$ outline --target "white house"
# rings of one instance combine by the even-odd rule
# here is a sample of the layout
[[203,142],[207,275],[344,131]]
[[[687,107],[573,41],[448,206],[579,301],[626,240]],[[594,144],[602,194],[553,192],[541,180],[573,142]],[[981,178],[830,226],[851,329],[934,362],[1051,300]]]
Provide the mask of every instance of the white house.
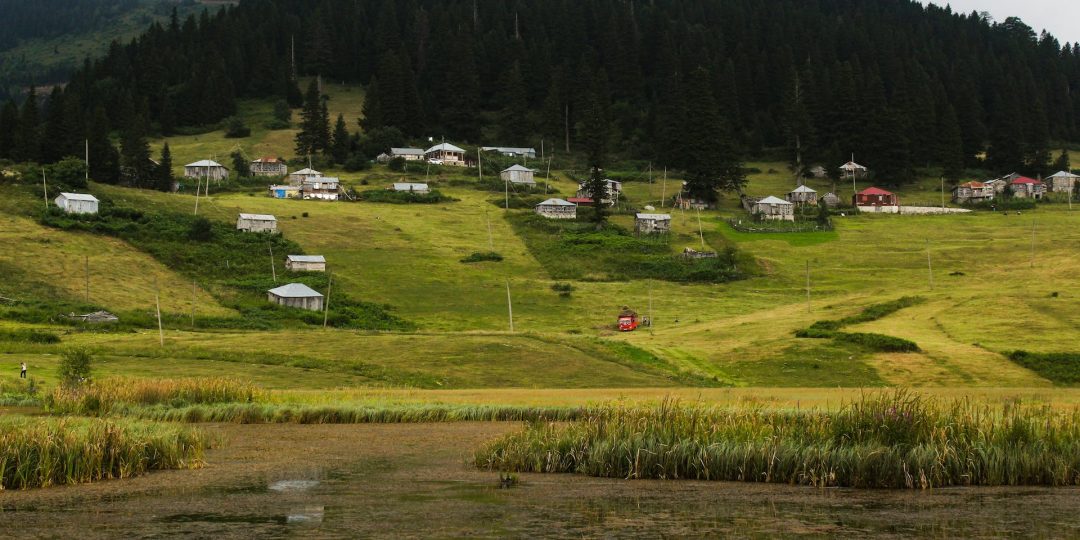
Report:
[[289,307],[314,311],[321,311],[323,308],[323,295],[301,283],[291,283],[268,291],[268,301],[276,304]]
[[229,170],[222,165],[212,160],[202,160],[185,165],[185,171],[184,176],[188,178],[206,178],[214,180],[221,180],[228,179],[229,175]]
[[1072,192],[1078,180],[1080,180],[1080,176],[1067,171],[1061,171],[1049,176],[1044,179],[1051,192]]
[[556,198],[551,198],[536,205],[535,210],[536,214],[552,219],[575,219],[576,215],[577,205],[562,199]]
[[536,152],[534,148],[502,147],[486,146],[481,148],[485,152],[496,152],[508,157],[531,158],[536,158]]
[[254,214],[241,213],[238,217],[236,229],[245,232],[275,232],[277,223],[276,217],[272,215]]
[[805,185],[801,185],[786,195],[786,200],[797,205],[808,205],[812,206],[817,204],[818,196],[817,191]]
[[666,214],[637,213],[635,216],[635,232],[642,234],[657,234],[669,232],[671,227],[671,216]]
[[338,200],[340,196],[340,182],[338,178],[334,177],[319,177],[309,180],[305,180],[301,186],[301,190],[302,198],[306,200]]
[[430,190],[428,184],[424,183],[394,183],[392,187],[393,191],[400,192],[408,192],[420,194],[428,194]]
[[387,160],[397,158],[399,157],[407,161],[423,161],[426,152],[422,149],[418,148],[404,147],[406,148],[391,148],[387,156]]
[[779,220],[794,221],[794,205],[790,202],[778,198],[774,196],[769,196],[756,202],[751,205],[751,213],[759,217],[764,220]]
[[98,213],[99,200],[91,194],[81,194],[62,192],[55,200],[55,204],[67,213],[72,214],[94,214]]
[[324,256],[318,255],[288,255],[285,264],[287,270],[292,271],[308,271],[325,272],[326,268],[326,261]]
[[426,150],[424,154],[425,157],[430,163],[453,166],[465,166],[465,150],[450,143],[441,143]]
[[503,181],[507,181],[512,184],[529,186],[529,187],[537,185],[534,179],[535,170],[516,164],[501,171],[500,176]]

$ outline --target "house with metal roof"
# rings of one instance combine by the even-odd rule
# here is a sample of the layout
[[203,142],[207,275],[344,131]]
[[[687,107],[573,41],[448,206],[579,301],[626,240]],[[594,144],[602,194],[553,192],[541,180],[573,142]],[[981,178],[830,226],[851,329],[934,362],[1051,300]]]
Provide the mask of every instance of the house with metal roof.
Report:
[[1068,193],[1074,190],[1078,180],[1080,180],[1080,176],[1067,171],[1060,171],[1052,175],[1046,177],[1044,181],[1048,184],[1049,191],[1054,192],[1063,192]]
[[289,174],[289,180],[292,185],[302,185],[305,181],[315,180],[323,177],[323,173],[310,168],[304,168]]
[[337,177],[323,177],[304,180],[300,187],[303,200],[338,200],[341,192],[340,181]]
[[750,213],[762,220],[771,220],[794,221],[794,211],[795,205],[792,203],[774,196],[768,196],[768,197],[758,200],[750,204]]
[[268,156],[251,161],[250,168],[252,175],[257,176],[285,176],[289,170],[285,160],[277,157]]
[[805,205],[812,206],[817,204],[818,200],[817,191],[804,185],[800,185],[785,196],[786,200],[796,205]]
[[402,182],[392,184],[392,190],[398,192],[407,192],[419,194],[428,194],[430,191],[429,185],[425,183],[412,183]]
[[189,178],[205,178],[215,180],[221,180],[228,179],[230,170],[222,165],[212,160],[202,160],[185,165],[184,177]]
[[1044,182],[1027,177],[1021,176],[1016,178],[1009,183],[1009,187],[1013,197],[1020,198],[1024,198],[1041,199],[1047,194],[1047,186]]
[[322,311],[324,304],[324,296],[306,285],[299,283],[292,283],[266,291],[268,296],[268,301],[283,306],[314,311]]
[[295,198],[299,198],[301,195],[301,186],[285,185],[270,185],[268,189],[270,196],[278,199]]
[[67,213],[72,214],[98,214],[99,200],[92,195],[62,192],[54,201],[57,206]]
[[400,157],[407,161],[423,161],[425,154],[425,150],[418,148],[405,147],[403,148],[390,148],[388,155],[390,159],[396,158]]
[[510,157],[527,158],[536,158],[536,150],[533,148],[507,147],[485,146],[481,149],[485,152],[496,152],[504,156]]
[[326,261],[324,256],[318,255],[288,255],[285,264],[286,269],[290,271],[306,271],[325,272],[326,268]]
[[986,183],[975,181],[970,181],[958,185],[952,189],[952,200],[957,203],[961,204],[976,203],[993,200],[995,195],[995,191],[993,186]]
[[236,229],[245,232],[276,232],[277,221],[275,216],[271,215],[257,214],[240,213],[237,220]]
[[576,219],[577,204],[558,198],[550,198],[540,203],[535,206],[535,213],[544,217],[551,219]]
[[531,187],[536,185],[534,178],[535,170],[516,164],[501,171],[500,176],[503,181],[513,184]]
[[853,196],[853,205],[859,207],[875,207],[879,209],[886,207],[899,207],[899,197],[895,194],[886,190],[875,187],[870,187],[859,192]]
[[868,173],[868,168],[857,163],[852,160],[844,164],[839,167],[844,178],[864,178]]
[[642,213],[635,214],[635,232],[639,234],[661,234],[670,232],[671,226],[671,216],[668,214]]
[[430,163],[435,164],[454,166],[466,166],[465,155],[465,150],[450,143],[443,143],[430,147],[424,152],[424,156]]

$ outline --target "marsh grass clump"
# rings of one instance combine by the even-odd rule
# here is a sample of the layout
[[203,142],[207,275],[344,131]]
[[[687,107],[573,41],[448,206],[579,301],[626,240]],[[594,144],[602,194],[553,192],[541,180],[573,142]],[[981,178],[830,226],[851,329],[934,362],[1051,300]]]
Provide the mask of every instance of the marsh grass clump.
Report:
[[493,251],[489,252],[475,252],[459,260],[462,263],[493,262],[500,262],[503,260],[503,256],[496,252]]
[[232,379],[222,378],[155,379],[111,378],[76,387],[60,387],[46,397],[45,404],[49,412],[63,414],[106,415],[124,406],[145,406],[160,405],[176,408],[199,404],[238,403],[250,403],[256,401],[261,393],[254,385]]
[[195,468],[201,466],[203,453],[211,444],[201,431],[183,426],[152,424],[138,422],[67,418],[0,417],[0,489],[21,489],[125,478],[156,470]]
[[913,393],[898,391],[867,395],[843,405],[838,411],[769,409],[754,405],[735,408],[718,408],[668,401],[652,406],[609,405],[595,410],[579,421],[566,424],[539,422],[486,444],[474,454],[473,463],[479,468],[509,472],[562,472],[604,477],[717,480],[867,488],[925,488],[949,486],[1080,485],[1080,411],[1062,412],[1046,407],[1013,403],[977,405],[967,400],[948,402],[927,399]]

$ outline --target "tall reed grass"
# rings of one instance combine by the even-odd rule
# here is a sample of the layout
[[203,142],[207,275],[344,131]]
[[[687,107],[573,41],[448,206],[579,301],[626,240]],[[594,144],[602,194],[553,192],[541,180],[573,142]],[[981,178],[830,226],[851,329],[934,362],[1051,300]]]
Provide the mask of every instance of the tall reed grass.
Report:
[[541,407],[488,405],[484,406],[417,404],[355,405],[320,405],[253,403],[221,403],[176,407],[162,405],[148,406],[120,406],[114,409],[113,414],[146,420],[188,422],[229,422],[245,424],[280,423],[311,424],[415,423],[474,421],[567,421],[579,419],[585,415],[585,409],[573,407]]
[[229,403],[249,403],[257,400],[261,392],[252,384],[227,378],[147,379],[125,378],[111,378],[73,387],[59,387],[46,397],[45,404],[49,412],[64,414],[103,415],[109,414],[115,408],[122,405],[167,405],[174,408],[198,404]]
[[601,477],[718,480],[870,488],[921,488],[976,485],[1080,485],[1080,411],[1060,412],[1045,406],[976,404],[964,399],[947,402],[926,399],[918,395],[901,391],[863,396],[833,412],[818,410],[768,410],[759,406],[723,409],[668,401],[654,407],[609,405],[598,409],[570,424],[535,422],[524,429],[486,444],[473,455],[476,467],[518,472],[577,473]]
[[0,489],[18,489],[90,482],[105,479],[126,478],[154,470],[193,468],[201,466],[203,453],[210,443],[200,431],[180,426],[147,424],[142,422],[65,418],[58,418],[0,417]]

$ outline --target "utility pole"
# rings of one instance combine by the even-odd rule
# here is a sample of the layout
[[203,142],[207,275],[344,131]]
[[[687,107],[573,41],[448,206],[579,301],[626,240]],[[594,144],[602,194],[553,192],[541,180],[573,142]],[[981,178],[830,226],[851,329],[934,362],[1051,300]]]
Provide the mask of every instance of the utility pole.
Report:
[[507,300],[508,304],[509,324],[511,333],[514,333],[514,324],[512,306],[511,296],[509,282],[507,278],[506,282]]
[[811,285],[810,266],[810,262],[808,259],[806,262],[806,292],[807,310],[808,312],[812,311],[811,306]]
[[330,300],[330,296],[332,289],[332,273],[328,273],[328,286],[327,293],[324,305],[324,315],[323,326],[324,330],[327,326],[328,314],[328,309]]
[[565,149],[568,155],[570,152],[570,142],[569,119],[569,107],[568,102],[565,106],[564,128],[565,130]]
[[90,301],[90,284],[89,269],[88,256],[85,256],[84,262],[85,284],[85,301],[88,305]]
[[46,169],[42,168],[43,190],[44,193],[43,197],[45,206],[45,210],[48,211],[48,196],[47,192],[46,177],[45,170]]
[[272,250],[272,244],[268,240],[268,245],[271,265],[272,271],[272,275],[274,283],[277,283],[276,276],[276,269],[275,262]]
[[191,325],[193,330],[195,327],[195,316],[197,301],[197,284],[195,280],[193,280],[192,295],[191,318]]
[[84,139],[85,148],[84,149],[85,152],[84,157],[84,178],[87,182],[89,179],[88,175],[89,165],[89,158],[88,143],[88,139]]
[[702,250],[704,251],[706,247],[704,242],[702,226],[700,216],[700,208],[697,208],[697,221],[699,228],[699,234]]
[[478,162],[477,160],[479,180],[480,181],[482,182],[483,177],[482,176],[482,166],[481,151],[479,146],[477,149]]
[[547,165],[545,183],[545,194],[549,193],[551,178],[550,172],[551,168],[551,164],[553,156],[549,156],[547,161],[548,161]]
[[1033,219],[1032,230],[1031,253],[1031,259],[1030,264],[1031,268],[1034,268],[1035,253],[1036,233],[1036,221],[1037,220]]
[[662,195],[661,204],[662,208],[666,207],[666,195],[667,173],[667,169],[665,165],[663,176]]
[[933,275],[931,257],[929,239],[926,239],[926,249],[928,268],[929,286],[931,291],[934,291]]
[[163,329],[161,316],[160,303],[160,290],[159,290],[157,277],[155,274],[155,299],[156,313],[159,330],[159,343],[162,348],[164,346]]
[[493,236],[492,232],[492,228],[487,208],[485,206],[485,219],[486,221],[489,240],[489,251],[494,252]]

